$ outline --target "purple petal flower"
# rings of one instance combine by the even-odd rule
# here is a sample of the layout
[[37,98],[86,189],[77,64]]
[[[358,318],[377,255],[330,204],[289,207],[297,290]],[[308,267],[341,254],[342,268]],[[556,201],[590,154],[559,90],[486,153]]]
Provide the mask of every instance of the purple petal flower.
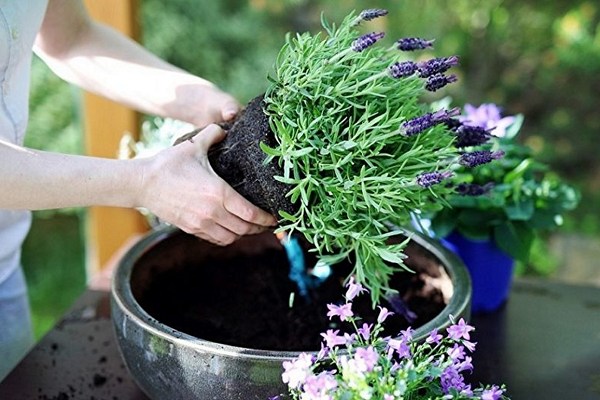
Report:
[[368,340],[370,337],[373,325],[374,324],[371,324],[363,323],[362,327],[357,330],[359,334],[364,340]]
[[403,339],[390,339],[388,342],[388,357],[395,352],[401,358],[411,358],[410,348],[407,341]]
[[449,171],[445,171],[441,172],[437,171],[432,171],[434,172],[429,172],[420,174],[416,179],[418,185],[424,188],[428,188],[439,183],[453,175],[453,173]]
[[357,348],[355,355],[355,360],[357,361],[357,365],[359,365],[362,372],[368,372],[372,371],[377,363],[379,357],[378,352],[374,350],[373,346],[370,346],[366,348]]
[[439,334],[437,329],[431,331],[429,335],[426,339],[426,343],[432,344],[436,344],[440,343],[443,337],[441,334]]
[[421,62],[418,66],[419,76],[423,78],[427,78],[434,75],[444,73],[452,67],[458,65],[459,61],[458,56],[452,56],[450,57],[446,57],[434,58],[427,61]]
[[361,52],[371,46],[379,40],[384,37],[385,33],[383,32],[373,32],[361,36],[354,41],[351,45],[351,49],[356,52]]
[[488,142],[492,135],[486,128],[479,126],[466,125],[462,125],[455,129],[457,138],[456,143],[456,147],[460,148],[472,146],[478,146]]
[[345,303],[344,305],[340,306],[333,304],[328,304],[327,307],[329,310],[327,315],[331,320],[335,316],[339,317],[342,322],[353,316],[353,313],[351,307],[351,303]]
[[413,136],[426,130],[440,123],[445,122],[460,112],[458,108],[454,108],[450,110],[440,110],[433,113],[428,113],[404,122],[401,127],[401,131],[407,136]]
[[384,9],[365,9],[359,14],[358,18],[363,21],[368,21],[384,16],[388,14],[388,11]]
[[324,339],[326,343],[326,347],[331,349],[332,348],[338,346],[342,346],[347,344],[347,338],[344,336],[337,335],[339,334],[339,330],[334,330],[330,329],[325,332],[326,333],[321,333],[321,335]]
[[504,152],[500,150],[496,151],[482,150],[477,151],[469,152],[461,154],[460,158],[459,163],[467,167],[475,167],[484,164],[488,163],[496,159],[502,158],[504,156]]
[[470,104],[466,104],[464,107],[465,115],[460,117],[460,119],[465,125],[479,126],[484,128],[489,131],[492,135],[499,137],[504,137],[506,134],[506,129],[515,122],[515,117],[511,116],[505,117],[501,117],[501,110],[496,104],[487,103],[476,107]]
[[420,38],[410,37],[399,39],[396,43],[396,45],[399,50],[406,51],[422,50],[427,48],[432,47],[433,40],[427,40]]
[[460,195],[467,196],[480,196],[488,193],[495,186],[493,182],[489,182],[484,185],[469,183],[462,183],[458,184],[456,188],[456,192]]
[[388,311],[388,309],[384,307],[378,306],[380,309],[379,316],[378,314],[377,322],[380,324],[384,322],[388,317],[394,314],[393,312]]
[[427,78],[425,86],[426,90],[434,92],[444,87],[449,84],[457,81],[457,77],[454,75],[435,74]]
[[481,396],[481,400],[497,400],[501,399],[502,395],[505,392],[497,386],[493,385],[492,387],[483,391]]
[[454,344],[453,348],[447,350],[447,353],[451,359],[455,362],[461,360],[465,358],[466,354],[464,350],[464,347],[458,344]]
[[470,385],[465,385],[464,378],[455,367],[454,365],[453,365],[446,368],[443,372],[441,376],[441,382],[442,390],[444,394],[449,394],[452,389],[462,393],[463,392],[467,393],[471,392]]
[[287,383],[289,388],[296,389],[300,387],[311,373],[311,368],[313,361],[312,355],[305,353],[301,353],[296,359],[289,361],[284,361],[283,364],[284,371],[282,374],[282,379],[284,383]]
[[316,375],[312,375],[308,376],[305,383],[303,387],[303,392],[307,395],[309,399],[333,399],[329,395],[334,392],[337,388],[337,382],[335,378],[330,371],[325,371]]
[[388,71],[391,77],[398,79],[410,76],[414,74],[418,70],[417,64],[412,61],[404,61],[400,62],[396,62],[390,66],[389,65]]
[[463,318],[461,318],[458,323],[452,325],[447,328],[448,336],[450,339],[457,340],[463,339],[470,340],[470,336],[469,332],[473,331],[474,327],[467,324]]
[[361,284],[355,282],[354,276],[351,276],[349,281],[347,285],[347,289],[345,297],[348,302],[352,301],[354,298],[366,290]]

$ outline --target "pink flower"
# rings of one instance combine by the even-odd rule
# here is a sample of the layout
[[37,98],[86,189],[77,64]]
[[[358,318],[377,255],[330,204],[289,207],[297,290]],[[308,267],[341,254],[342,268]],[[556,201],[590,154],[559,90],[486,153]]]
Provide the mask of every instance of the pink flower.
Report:
[[393,315],[393,312],[388,311],[388,309],[384,307],[378,306],[380,308],[380,312],[377,319],[377,322],[381,324],[382,323],[390,316]]
[[324,339],[326,341],[326,345],[328,348],[332,348],[336,346],[340,346],[345,345],[348,341],[346,336],[344,335],[337,335],[339,334],[339,330],[333,330],[331,329],[326,331],[326,333],[321,333],[321,335]]
[[448,336],[451,339],[455,340],[459,340],[463,338],[470,341],[470,336],[469,332],[475,329],[466,323],[462,317],[458,323],[454,324],[447,328]]
[[349,281],[347,285],[347,291],[345,297],[348,302],[352,301],[358,295],[367,290],[360,284],[355,282],[354,276],[351,276]]
[[346,320],[354,315],[351,308],[351,303],[347,303],[341,306],[333,304],[327,304],[328,311],[327,315],[331,320],[335,316],[339,317],[342,322]]

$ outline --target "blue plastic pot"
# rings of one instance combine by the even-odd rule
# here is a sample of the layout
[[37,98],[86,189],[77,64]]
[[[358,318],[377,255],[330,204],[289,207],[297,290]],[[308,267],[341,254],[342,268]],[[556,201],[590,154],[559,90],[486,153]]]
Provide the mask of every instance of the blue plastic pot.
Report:
[[479,313],[493,312],[501,307],[508,297],[513,277],[515,260],[499,249],[492,240],[473,240],[465,237],[457,232],[453,232],[441,241],[445,246],[456,253],[463,261],[469,271],[472,282],[472,313]]

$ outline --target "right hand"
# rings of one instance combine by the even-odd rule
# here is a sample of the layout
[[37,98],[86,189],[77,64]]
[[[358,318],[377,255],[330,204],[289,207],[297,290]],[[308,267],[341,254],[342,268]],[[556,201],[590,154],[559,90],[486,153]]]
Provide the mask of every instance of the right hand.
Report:
[[191,140],[169,148],[148,159],[138,159],[143,163],[138,206],[146,208],[160,219],[176,226],[186,232],[220,245],[230,244],[243,235],[255,234],[275,226],[278,222],[274,216],[255,206],[238,193],[213,171],[207,156],[208,148],[225,138],[225,133],[219,126],[212,124],[203,130]]

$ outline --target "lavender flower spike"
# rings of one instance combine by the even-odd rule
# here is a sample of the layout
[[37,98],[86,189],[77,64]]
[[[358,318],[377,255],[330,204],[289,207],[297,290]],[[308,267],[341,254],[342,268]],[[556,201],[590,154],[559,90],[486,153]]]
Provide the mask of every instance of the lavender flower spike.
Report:
[[458,78],[454,75],[435,74],[427,78],[425,86],[426,90],[434,92],[450,83],[456,82]]
[[457,138],[455,145],[459,148],[467,147],[472,146],[478,146],[488,142],[492,135],[489,130],[481,126],[462,125],[462,124],[456,128],[455,131]]
[[360,13],[358,17],[354,20],[352,25],[356,25],[363,21],[368,21],[384,16],[388,14],[388,11],[384,9],[365,9]]
[[459,195],[466,196],[479,196],[483,195],[487,193],[494,187],[494,183],[489,182],[484,185],[477,184],[473,183],[461,183],[456,187],[456,191]]
[[404,61],[402,62],[396,62],[389,67],[388,70],[390,76],[396,79],[407,77],[414,74],[418,70],[417,64],[412,61]]
[[423,173],[416,177],[416,181],[418,185],[424,188],[428,188],[439,183],[453,175],[453,173],[449,171],[444,171],[442,172],[436,171],[431,172]]
[[457,107],[449,111],[445,110],[440,110],[433,113],[428,113],[402,123],[401,130],[403,134],[410,137],[415,135],[442,122],[444,122],[461,112]]
[[385,33],[383,32],[372,32],[361,36],[352,43],[351,49],[356,52],[361,52],[371,46],[379,40],[384,37]]
[[458,56],[453,56],[449,57],[443,57],[435,58],[419,63],[419,77],[426,78],[439,73],[444,73],[452,67],[458,65],[459,61]]
[[488,163],[496,159],[498,159],[504,156],[504,152],[500,150],[495,152],[487,150],[472,151],[474,152],[463,153],[460,157],[459,163],[467,167],[476,167],[476,166]]
[[420,38],[410,37],[406,37],[408,38],[403,38],[396,41],[396,46],[399,50],[406,51],[410,51],[426,49],[426,48],[433,47],[433,40],[427,40]]

